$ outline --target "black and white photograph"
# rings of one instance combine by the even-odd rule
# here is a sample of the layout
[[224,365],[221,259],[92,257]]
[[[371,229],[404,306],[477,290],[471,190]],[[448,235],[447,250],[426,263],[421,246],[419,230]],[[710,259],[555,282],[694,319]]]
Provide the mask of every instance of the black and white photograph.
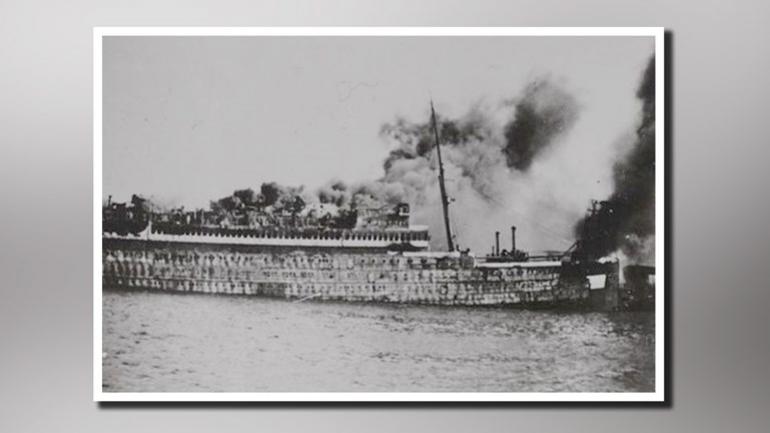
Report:
[[659,28],[175,28],[107,27],[94,30],[94,399],[98,401],[169,401],[494,402],[660,402],[664,400],[665,204],[663,30]]

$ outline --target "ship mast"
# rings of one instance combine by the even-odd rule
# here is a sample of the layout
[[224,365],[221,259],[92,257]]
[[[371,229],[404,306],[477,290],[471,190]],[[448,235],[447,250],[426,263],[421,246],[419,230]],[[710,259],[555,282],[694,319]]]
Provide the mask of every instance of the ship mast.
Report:
[[440,144],[435,111],[433,106],[433,102],[431,99],[431,118],[437,152],[439,173],[438,175],[441,197],[443,212],[446,234],[448,250],[451,252],[455,250],[452,236],[449,217],[448,208],[449,203],[448,200],[445,185],[444,170],[442,161]]

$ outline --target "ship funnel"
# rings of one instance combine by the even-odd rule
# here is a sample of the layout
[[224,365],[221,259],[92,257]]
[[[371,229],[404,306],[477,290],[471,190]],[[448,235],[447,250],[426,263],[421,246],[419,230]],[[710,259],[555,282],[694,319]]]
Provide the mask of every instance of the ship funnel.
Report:
[[495,233],[495,255],[498,256],[500,255],[500,243],[499,245],[500,237],[500,233],[501,232],[497,231]]
[[511,226],[511,252],[513,255],[516,251],[516,226]]

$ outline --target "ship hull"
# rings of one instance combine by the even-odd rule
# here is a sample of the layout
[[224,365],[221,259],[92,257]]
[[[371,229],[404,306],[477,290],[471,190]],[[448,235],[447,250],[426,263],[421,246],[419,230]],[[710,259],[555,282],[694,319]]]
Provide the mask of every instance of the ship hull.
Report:
[[611,290],[617,291],[616,277],[608,267],[608,286],[600,291],[592,290],[585,275],[570,268],[568,273],[560,262],[522,262],[486,266],[466,257],[443,257],[415,254],[387,253],[377,249],[313,249],[284,246],[253,246],[118,239],[103,239],[103,258],[102,281],[105,288],[273,297],[299,302],[364,302],[456,306],[525,308],[613,309]]

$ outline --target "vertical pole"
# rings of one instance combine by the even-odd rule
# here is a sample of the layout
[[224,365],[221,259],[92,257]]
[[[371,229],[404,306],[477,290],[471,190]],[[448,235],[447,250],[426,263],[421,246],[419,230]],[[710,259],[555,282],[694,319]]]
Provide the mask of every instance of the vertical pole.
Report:
[[497,231],[495,233],[495,255],[498,256],[500,255],[500,242],[499,244],[500,238],[500,233],[501,232]]
[[446,192],[445,184],[443,163],[442,161],[440,144],[435,112],[432,100],[431,101],[431,117],[438,158],[439,178],[439,182],[444,219],[448,249],[450,252],[454,251],[454,245],[451,230],[448,211],[448,200]]
[[511,253],[513,255],[515,255],[516,249],[516,226],[511,226],[511,242],[512,240]]

